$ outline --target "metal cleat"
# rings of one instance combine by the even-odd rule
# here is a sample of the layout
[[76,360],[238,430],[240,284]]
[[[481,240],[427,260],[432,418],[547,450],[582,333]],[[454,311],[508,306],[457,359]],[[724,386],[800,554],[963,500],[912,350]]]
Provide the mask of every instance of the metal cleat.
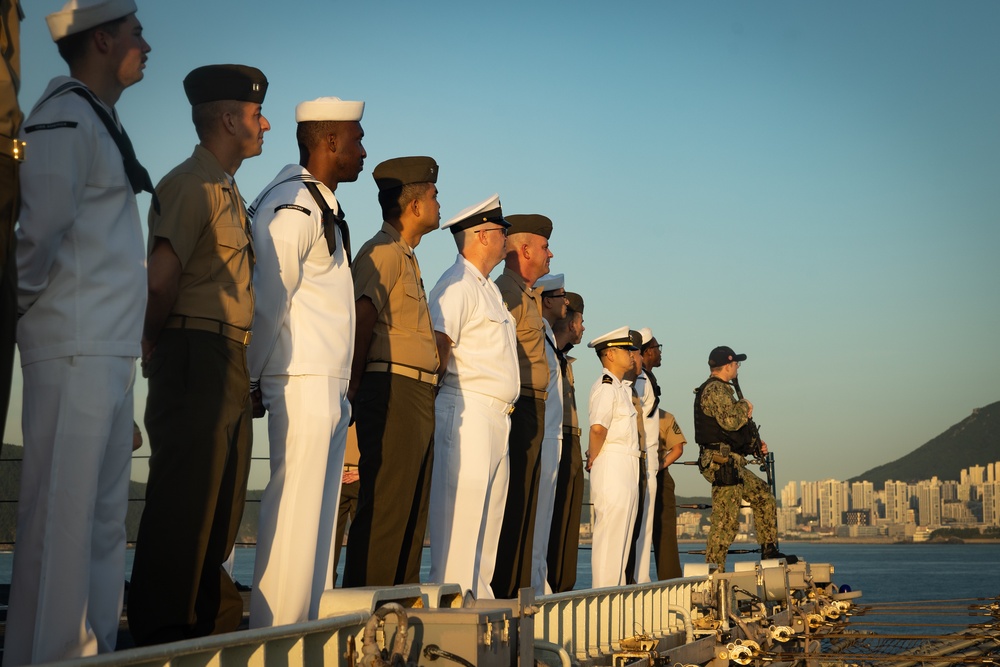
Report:
[[777,642],[784,643],[790,641],[794,634],[793,630],[787,626],[769,626],[770,637]]
[[749,665],[753,660],[754,652],[750,646],[736,643],[729,643],[726,648],[727,648],[730,660],[740,665]]

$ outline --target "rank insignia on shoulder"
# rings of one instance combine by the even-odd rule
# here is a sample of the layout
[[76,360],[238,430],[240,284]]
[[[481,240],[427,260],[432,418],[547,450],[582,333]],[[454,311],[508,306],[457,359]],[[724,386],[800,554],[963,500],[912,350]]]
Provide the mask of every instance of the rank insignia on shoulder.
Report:
[[602,383],[605,384],[613,384],[613,379],[609,376],[605,374],[602,379]]
[[276,207],[274,211],[276,214],[279,210],[286,209],[290,209],[298,211],[303,213],[306,215],[311,215],[311,211],[308,209],[302,206],[294,204],[283,204]]
[[28,134],[39,131],[63,128],[76,128],[79,124],[74,121],[59,121],[50,123],[38,124],[24,127],[24,132]]

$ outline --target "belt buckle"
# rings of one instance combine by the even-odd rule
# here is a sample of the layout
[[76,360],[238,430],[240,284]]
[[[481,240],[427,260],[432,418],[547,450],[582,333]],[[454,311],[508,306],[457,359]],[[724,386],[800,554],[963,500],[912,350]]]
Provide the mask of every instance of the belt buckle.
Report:
[[16,138],[12,139],[12,156],[15,161],[22,162],[25,160],[25,153],[26,143]]
[[508,405],[505,411],[505,414],[508,415],[512,414],[515,408],[515,404],[508,404]]
[[252,338],[252,331],[245,331],[244,333],[243,344],[245,347],[249,345]]

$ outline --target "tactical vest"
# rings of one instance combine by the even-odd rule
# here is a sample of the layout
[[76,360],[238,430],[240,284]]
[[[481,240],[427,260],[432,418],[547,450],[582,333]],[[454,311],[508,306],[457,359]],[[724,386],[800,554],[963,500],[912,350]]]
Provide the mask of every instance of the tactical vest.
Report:
[[712,376],[695,390],[694,409],[695,441],[700,445],[704,445],[721,443],[728,444],[733,452],[741,454],[749,454],[748,448],[751,439],[748,434],[746,424],[737,431],[727,431],[720,426],[715,418],[705,414],[701,407],[701,397],[704,389],[711,382],[724,382],[717,378]]

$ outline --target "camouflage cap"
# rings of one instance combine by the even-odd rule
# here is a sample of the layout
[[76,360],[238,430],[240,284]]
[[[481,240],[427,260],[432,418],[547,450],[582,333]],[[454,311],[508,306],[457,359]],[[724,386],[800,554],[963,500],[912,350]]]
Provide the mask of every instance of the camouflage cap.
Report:
[[733,362],[740,362],[747,359],[747,354],[736,354],[733,349],[727,346],[720,346],[713,349],[710,354],[708,362],[710,367],[714,368],[726,365]]

